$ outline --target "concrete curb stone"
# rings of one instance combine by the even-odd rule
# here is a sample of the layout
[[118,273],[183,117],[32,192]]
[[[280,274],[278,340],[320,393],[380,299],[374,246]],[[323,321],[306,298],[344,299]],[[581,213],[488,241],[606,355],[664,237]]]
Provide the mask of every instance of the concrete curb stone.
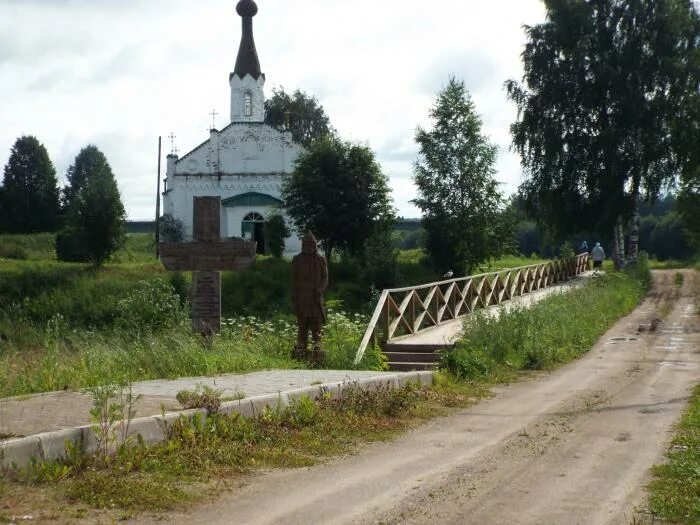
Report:
[[[399,388],[410,382],[431,385],[433,381],[433,371],[421,371],[413,373],[394,374],[378,378],[369,378],[353,381],[327,383],[232,401],[222,403],[220,412],[227,414],[237,413],[248,418],[257,416],[267,407],[274,409],[284,409],[294,401],[305,395],[313,400],[325,394],[337,399],[349,388],[357,387],[371,389],[387,386],[391,388]],[[97,440],[90,424],[69,429],[47,432],[0,442],[0,470],[27,467],[33,458],[48,460],[57,460],[66,457],[66,443],[71,442],[88,454],[95,453],[97,446]],[[181,418],[192,419],[198,416],[204,421],[209,413],[205,408],[178,411],[160,415],[135,418],[130,422],[128,436],[136,436],[140,434],[146,444],[154,444],[165,440],[168,427]]]
[[4,469],[10,469],[16,467],[24,467],[29,464],[33,458],[42,458],[42,449],[40,437],[36,435],[22,438],[18,438],[9,440],[3,444],[0,450],[0,466]]
[[82,428],[74,428],[43,433],[37,435],[40,441],[42,452],[42,458],[52,460],[66,457],[66,446],[67,442],[80,444],[83,440],[84,434]]

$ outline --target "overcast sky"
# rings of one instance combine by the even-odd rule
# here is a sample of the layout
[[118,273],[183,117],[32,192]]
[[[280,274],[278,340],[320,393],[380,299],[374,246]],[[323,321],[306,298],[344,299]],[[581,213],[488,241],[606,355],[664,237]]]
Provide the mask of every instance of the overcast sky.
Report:
[[[212,110],[216,110],[219,129],[228,123],[230,98],[228,76],[234,65],[240,37],[240,19],[235,12],[236,0],[0,0],[0,162],[6,164],[14,140],[25,133],[35,135],[47,148],[63,185],[67,168],[82,147],[92,142],[105,153],[115,174],[130,220],[152,219],[154,215],[158,135],[164,138],[164,154],[170,151],[166,136],[173,131],[181,155],[207,139]],[[436,94],[452,74],[465,81],[483,121],[483,131],[499,146],[498,175],[506,193],[511,193],[522,180],[518,157],[509,151],[509,126],[515,117],[514,105],[506,100],[503,81],[522,76],[520,56],[525,39],[522,27],[544,21],[544,8],[538,0],[256,0],[260,10],[254,21],[255,38],[268,96],[276,85],[289,91],[299,88],[317,97],[342,137],[372,146],[391,184],[395,206],[401,216],[418,217],[420,212],[408,202],[417,194],[410,177],[417,150],[413,139],[416,125],[428,125],[427,113]]]

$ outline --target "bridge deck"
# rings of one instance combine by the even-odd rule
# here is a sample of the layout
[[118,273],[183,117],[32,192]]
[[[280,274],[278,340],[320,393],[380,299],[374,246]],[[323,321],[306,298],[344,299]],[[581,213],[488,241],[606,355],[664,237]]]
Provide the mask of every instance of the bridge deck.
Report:
[[[387,343],[406,345],[441,345],[450,346],[458,340],[463,332],[464,322],[469,316],[465,316],[425,330],[416,334],[393,338]],[[556,284],[551,286],[513,299],[505,302],[500,305],[493,306],[481,311],[490,316],[498,316],[502,310],[509,311],[516,307],[523,306],[527,307],[553,294],[564,293],[576,288],[583,286],[594,273],[593,271],[587,271],[565,282]]]

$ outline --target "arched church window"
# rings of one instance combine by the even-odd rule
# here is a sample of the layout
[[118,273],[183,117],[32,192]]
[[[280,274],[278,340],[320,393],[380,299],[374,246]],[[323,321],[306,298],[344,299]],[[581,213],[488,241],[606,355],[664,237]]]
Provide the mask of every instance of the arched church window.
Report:
[[265,219],[259,212],[250,212],[244,216],[241,226],[242,237],[247,240],[255,241],[257,244],[256,252],[262,254],[266,254]]
[[243,220],[245,221],[258,222],[265,222],[265,220],[263,216],[259,213],[255,212],[251,212],[246,215]]
[[249,117],[251,117],[253,113],[252,100],[252,95],[250,92],[246,92],[244,96],[244,116]]

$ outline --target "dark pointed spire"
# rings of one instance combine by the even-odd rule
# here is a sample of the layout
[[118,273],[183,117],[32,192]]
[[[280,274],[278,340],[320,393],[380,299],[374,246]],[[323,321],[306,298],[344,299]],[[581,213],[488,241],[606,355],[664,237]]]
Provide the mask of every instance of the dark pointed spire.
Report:
[[242,79],[246,74],[250,74],[256,80],[262,75],[261,70],[253,35],[252,18],[258,13],[258,8],[254,0],[240,0],[236,7],[236,11],[242,18],[242,36],[234,71],[233,74],[237,75]]

